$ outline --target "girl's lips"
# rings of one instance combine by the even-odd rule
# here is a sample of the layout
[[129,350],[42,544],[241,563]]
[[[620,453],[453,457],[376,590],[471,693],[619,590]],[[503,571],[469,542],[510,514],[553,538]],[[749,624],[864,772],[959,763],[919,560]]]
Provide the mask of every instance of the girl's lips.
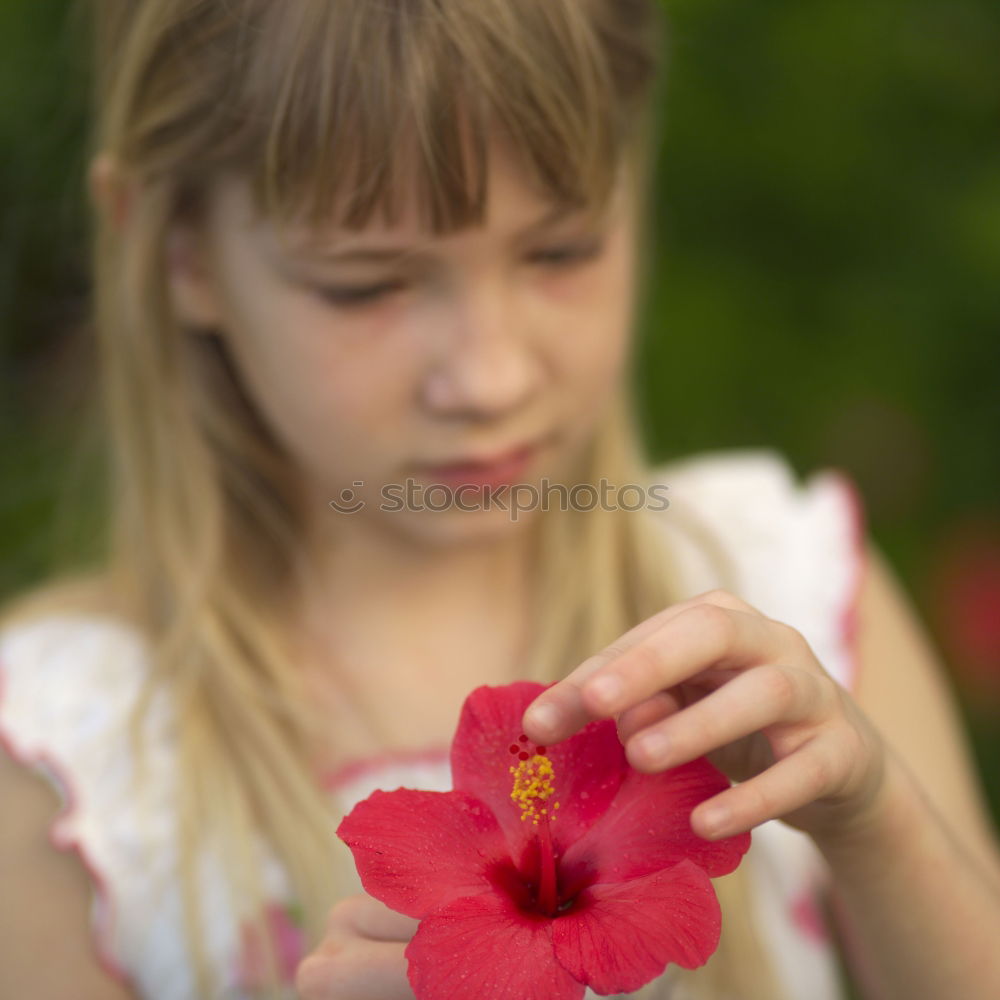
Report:
[[527,470],[540,447],[537,443],[514,451],[490,463],[466,463],[441,466],[423,466],[418,469],[418,474],[423,478],[453,489],[462,486],[481,488],[491,487],[498,488],[503,485],[511,485],[523,479]]

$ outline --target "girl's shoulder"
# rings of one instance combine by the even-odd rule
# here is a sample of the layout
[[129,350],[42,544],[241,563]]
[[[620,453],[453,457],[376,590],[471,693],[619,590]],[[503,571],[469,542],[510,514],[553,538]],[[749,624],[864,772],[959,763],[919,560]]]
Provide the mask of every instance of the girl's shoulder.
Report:
[[[150,667],[146,643],[138,629],[112,616],[70,612],[54,613],[5,623],[0,630],[0,733],[22,759],[30,759],[39,771],[45,770],[45,761],[60,761],[82,775],[92,772],[106,785],[123,772],[124,753],[122,738]],[[165,722],[165,705],[153,703],[148,728]],[[68,789],[58,788],[64,801],[71,797]]]
[[6,618],[0,622],[0,663],[19,669],[29,662],[35,671],[78,671],[86,669],[133,672],[145,662],[146,641],[138,627],[109,612],[73,610],[58,610]]
[[76,855],[89,873],[93,891],[91,927],[96,952],[103,966],[140,996],[149,990],[165,997],[188,996],[187,959],[180,934],[176,843],[173,819],[176,809],[176,758],[169,705],[155,696],[141,726],[142,770],[133,751],[130,723],[151,668],[147,642],[135,627],[112,615],[56,612],[6,622],[0,630],[0,744],[12,759],[40,776],[55,792],[61,806],[47,834],[53,848]]
[[[141,760],[134,751],[131,723],[152,670],[149,642],[137,627],[112,613],[73,613],[46,613],[0,626],[0,745],[14,760],[42,777],[55,791],[62,807],[49,829],[49,841],[57,850],[77,855],[89,874],[93,890],[91,933],[100,963],[136,995],[181,1000],[194,996],[193,965],[185,937],[176,820],[178,809],[178,759],[174,708],[164,693],[154,693],[136,731],[141,745]],[[199,852],[199,903],[204,921],[202,939],[216,976],[232,998],[248,996],[259,966],[258,950],[222,879],[218,845],[206,841]],[[272,855],[262,851],[263,876],[274,907],[268,917],[287,938],[292,932],[283,906],[287,896],[285,873]]]
[[776,550],[799,553],[800,559],[780,567],[783,582],[820,556],[837,565],[852,562],[864,532],[864,511],[857,488],[846,471],[832,466],[819,468],[803,478],[781,452],[770,448],[741,448],[702,452],[653,466],[651,479],[666,489],[668,504],[664,525],[678,534],[701,531],[723,546],[742,582],[759,590],[763,581],[750,569],[764,560],[773,560]]

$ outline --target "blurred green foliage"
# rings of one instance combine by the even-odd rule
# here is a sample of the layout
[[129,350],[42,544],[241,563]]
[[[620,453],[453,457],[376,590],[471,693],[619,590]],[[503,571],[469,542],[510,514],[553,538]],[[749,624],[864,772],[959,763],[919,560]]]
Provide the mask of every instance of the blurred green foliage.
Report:
[[[949,540],[970,523],[997,529],[1000,479],[998,376],[1000,372],[1000,3],[988,0],[663,0],[672,23],[655,216],[656,250],[643,322],[639,377],[651,448],[658,458],[716,447],[766,445],[785,451],[801,474],[835,464],[854,476],[866,504],[870,532],[890,557],[951,665],[991,795],[1000,815],[998,704],[980,698],[963,669],[961,645],[941,618],[936,599]],[[83,176],[86,87],[79,31],[66,0],[0,4],[0,461],[2,465],[0,594],[41,576],[48,564],[47,533],[72,450],[81,389],[78,327],[86,302],[86,211]],[[82,505],[70,496],[71,521]]]
[[[1000,562],[991,563],[992,598],[975,625],[990,636],[991,686],[978,685],[958,625],[940,609],[971,551],[996,553],[1000,534],[1000,219],[1000,3],[983,0],[663,0],[672,24],[655,224],[658,246],[644,321],[640,374],[652,450],[661,456],[723,446],[774,445],[785,452],[802,475],[833,464],[853,475],[865,502],[870,534],[889,556],[951,667],[998,818],[1000,814],[999,676]],[[966,554],[952,559],[960,538]]]
[[[0,482],[0,548],[0,593],[7,594],[42,575],[53,559],[53,548],[82,529],[71,525],[81,506],[66,491],[66,471],[79,463],[75,436],[84,388],[80,338],[76,336],[86,302],[86,207],[82,183],[87,100],[86,53],[81,45],[79,20],[70,17],[66,0],[0,3]],[[50,530],[58,509],[66,530],[56,539]]]

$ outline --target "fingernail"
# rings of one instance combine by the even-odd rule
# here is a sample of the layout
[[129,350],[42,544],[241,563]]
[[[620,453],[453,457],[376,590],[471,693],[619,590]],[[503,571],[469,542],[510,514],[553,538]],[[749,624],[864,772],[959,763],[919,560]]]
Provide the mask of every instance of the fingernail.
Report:
[[622,685],[620,680],[612,675],[600,675],[589,682],[587,686],[592,695],[600,702],[610,707],[615,702],[622,692]]
[[549,703],[542,703],[529,708],[526,714],[526,719],[535,727],[547,732],[551,732],[557,729],[561,718],[559,710],[553,705]]

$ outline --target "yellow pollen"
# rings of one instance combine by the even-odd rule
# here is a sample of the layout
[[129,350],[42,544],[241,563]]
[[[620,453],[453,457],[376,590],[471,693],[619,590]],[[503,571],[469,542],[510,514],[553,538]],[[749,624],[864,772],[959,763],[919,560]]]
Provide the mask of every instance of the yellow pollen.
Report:
[[521,821],[531,819],[534,825],[538,825],[540,816],[548,816],[550,821],[555,819],[554,810],[559,808],[559,803],[553,803],[551,808],[543,807],[555,792],[553,785],[554,779],[554,772],[551,760],[547,756],[536,754],[527,760],[520,761],[509,769],[514,778],[513,789],[510,797],[521,809]]

